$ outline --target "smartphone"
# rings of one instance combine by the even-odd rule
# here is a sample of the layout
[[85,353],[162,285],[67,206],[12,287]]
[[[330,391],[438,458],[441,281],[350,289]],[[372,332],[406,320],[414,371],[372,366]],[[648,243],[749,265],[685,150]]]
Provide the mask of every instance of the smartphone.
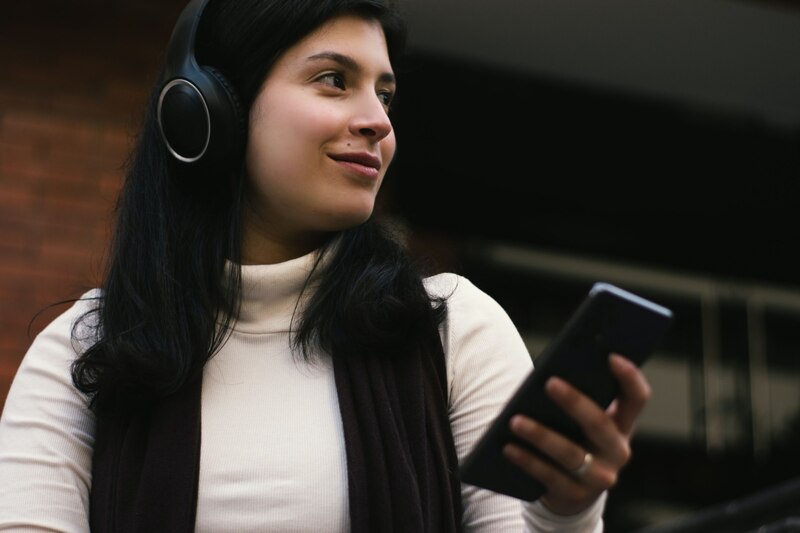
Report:
[[523,500],[532,501],[540,497],[547,490],[542,484],[505,459],[501,449],[511,441],[537,453],[537,451],[513,435],[509,428],[509,421],[515,414],[524,414],[557,431],[577,443],[585,442],[585,438],[579,426],[551,400],[544,390],[544,383],[552,376],[559,376],[580,390],[603,408],[607,408],[620,391],[618,383],[609,368],[609,353],[618,353],[640,367],[657,346],[671,325],[673,314],[671,310],[611,284],[597,281],[562,329],[534,362],[534,368],[473,448],[460,467],[461,481]]

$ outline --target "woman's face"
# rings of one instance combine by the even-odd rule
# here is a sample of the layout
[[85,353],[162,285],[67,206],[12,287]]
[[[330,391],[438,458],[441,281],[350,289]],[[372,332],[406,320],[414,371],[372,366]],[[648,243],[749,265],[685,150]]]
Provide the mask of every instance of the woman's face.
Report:
[[379,23],[354,16],[340,16],[329,21],[289,49],[276,63],[264,83],[251,109],[246,157],[246,167],[250,188],[245,215],[245,245],[254,238],[253,231],[261,238],[285,243],[316,242],[327,233],[349,228],[364,222],[372,213],[376,195],[395,151],[396,143],[387,109],[396,88],[384,35]]

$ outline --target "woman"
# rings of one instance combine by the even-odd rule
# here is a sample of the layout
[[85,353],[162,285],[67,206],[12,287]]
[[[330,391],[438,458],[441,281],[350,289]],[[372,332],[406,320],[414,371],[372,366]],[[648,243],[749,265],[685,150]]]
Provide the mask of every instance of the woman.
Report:
[[[393,71],[403,34],[394,12],[380,0],[249,0],[196,2],[187,7],[188,20],[199,20],[195,47],[170,44],[164,78],[157,84],[120,200],[112,256],[102,290],[90,292],[36,337],[11,387],[0,430],[0,527],[68,531],[213,531],[599,531],[606,492],[628,460],[631,429],[648,396],[647,382],[635,367],[616,355],[610,362],[624,393],[607,413],[563,382],[551,380],[547,390],[588,433],[589,443],[573,443],[521,416],[512,421],[512,431],[554,459],[556,467],[513,445],[506,450],[509,459],[549,487],[546,495],[531,504],[458,483],[457,466],[530,368],[532,362],[516,329],[499,305],[465,279],[448,274],[422,279],[391,233],[373,218],[376,196],[397,147],[388,111],[397,86]],[[169,101],[195,98],[193,85],[178,83],[183,93],[173,97],[172,70],[185,68],[184,54],[195,52],[223,95],[210,104],[211,135],[200,122],[190,127]],[[218,107],[225,114],[222,138],[215,138]],[[173,40],[191,30],[179,21]]]

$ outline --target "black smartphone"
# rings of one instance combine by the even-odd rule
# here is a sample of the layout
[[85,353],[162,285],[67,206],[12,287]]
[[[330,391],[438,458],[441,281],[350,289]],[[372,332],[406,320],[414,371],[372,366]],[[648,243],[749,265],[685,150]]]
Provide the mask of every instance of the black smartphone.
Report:
[[528,501],[534,501],[547,490],[542,484],[505,459],[501,449],[511,441],[539,453],[514,436],[509,428],[509,421],[515,414],[524,414],[557,431],[577,443],[585,442],[585,438],[579,426],[549,398],[544,389],[545,382],[552,376],[559,376],[580,390],[603,408],[607,408],[620,391],[619,386],[609,367],[609,353],[618,353],[640,366],[645,362],[670,327],[673,314],[669,309],[608,283],[597,281],[558,334],[534,361],[534,369],[523,382],[462,463],[460,474],[463,482]]

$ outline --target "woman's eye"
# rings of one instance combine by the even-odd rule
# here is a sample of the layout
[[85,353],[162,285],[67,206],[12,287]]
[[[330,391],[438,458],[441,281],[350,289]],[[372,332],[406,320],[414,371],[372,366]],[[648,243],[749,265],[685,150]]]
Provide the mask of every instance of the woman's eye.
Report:
[[390,107],[394,97],[394,92],[388,91],[382,91],[378,93],[378,97],[382,102],[384,106],[388,108]]
[[317,81],[337,88],[343,90],[345,89],[344,77],[337,73],[328,73],[319,77]]

